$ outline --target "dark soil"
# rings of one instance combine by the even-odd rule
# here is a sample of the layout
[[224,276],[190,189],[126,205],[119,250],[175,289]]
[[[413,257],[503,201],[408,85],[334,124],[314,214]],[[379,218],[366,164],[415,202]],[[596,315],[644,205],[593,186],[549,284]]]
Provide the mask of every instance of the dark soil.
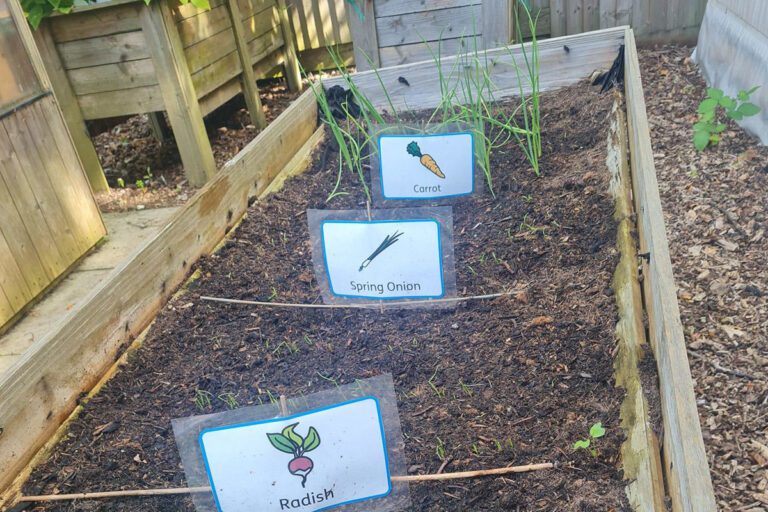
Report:
[[[196,192],[187,183],[176,142],[172,137],[165,141],[158,140],[151,130],[147,115],[137,115],[130,118],[93,138],[95,147],[109,184],[112,188],[110,192],[96,194],[101,211],[117,211],[142,207],[159,207],[181,205]],[[216,163],[219,168],[248,144],[261,131],[252,124],[242,96],[238,95],[205,118],[206,128]],[[298,95],[289,91],[282,79],[259,83],[262,106],[268,123],[272,122]],[[136,187],[139,179],[145,187]],[[118,179],[123,181],[124,187],[119,186]]]
[[[321,148],[310,171],[288,182],[284,190],[250,209],[247,217],[220,251],[199,264],[200,277],[160,313],[142,347],[97,396],[90,400],[47,462],[38,467],[24,490],[29,494],[179,486],[186,484],[169,422],[172,418],[225,410],[224,393],[232,393],[240,405],[260,404],[272,395],[309,393],[387,372],[394,376],[410,473],[469,470],[548,461],[559,462],[558,469],[508,477],[412,484],[413,511],[601,511],[628,510],[618,458],[623,435],[619,425],[619,406],[624,394],[614,387],[612,372],[616,310],[610,283],[617,259],[605,154],[611,95],[582,84],[543,97],[543,177],[536,178],[516,145],[495,152],[492,159],[496,200],[488,194],[454,205],[456,269],[460,296],[514,290],[514,295],[490,301],[464,302],[454,310],[393,310],[385,311],[261,309],[201,302],[198,295],[305,303],[320,301],[312,269],[305,214],[307,208],[364,208],[363,192],[350,173],[345,173],[342,186],[349,194],[325,203],[337,170],[336,152]],[[49,504],[33,510],[143,511],[148,510],[193,510],[188,497]],[[591,425],[601,420],[608,434],[596,443],[597,456],[571,450],[573,442],[586,436]],[[194,403],[196,390],[210,392],[214,404],[201,410]],[[445,460],[437,456],[438,437],[445,446]]]

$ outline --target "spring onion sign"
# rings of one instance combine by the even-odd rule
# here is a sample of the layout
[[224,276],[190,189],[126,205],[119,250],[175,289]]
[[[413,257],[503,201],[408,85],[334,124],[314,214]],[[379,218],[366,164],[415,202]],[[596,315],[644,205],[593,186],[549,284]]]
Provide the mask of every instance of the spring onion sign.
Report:
[[358,221],[354,220],[325,220],[320,223],[322,255],[331,294],[335,296],[349,298],[390,299],[439,298],[445,295],[443,274],[440,226],[436,219],[416,219]]
[[383,133],[378,136],[379,184],[381,195],[384,200],[421,200],[447,198],[471,194],[474,190],[474,135],[470,132],[423,134],[393,134]]
[[384,430],[378,400],[373,397],[365,397],[288,417],[207,429],[200,434],[199,439],[205,466],[219,512],[271,512],[294,511],[311,512],[388,496],[392,490]]

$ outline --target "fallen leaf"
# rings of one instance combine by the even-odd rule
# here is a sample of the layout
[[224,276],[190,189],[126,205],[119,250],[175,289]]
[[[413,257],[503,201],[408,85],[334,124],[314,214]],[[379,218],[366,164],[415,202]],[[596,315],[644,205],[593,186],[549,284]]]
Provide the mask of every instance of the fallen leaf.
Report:
[[552,323],[555,320],[549,316],[539,316],[531,320],[527,325],[530,327],[535,327],[544,325]]

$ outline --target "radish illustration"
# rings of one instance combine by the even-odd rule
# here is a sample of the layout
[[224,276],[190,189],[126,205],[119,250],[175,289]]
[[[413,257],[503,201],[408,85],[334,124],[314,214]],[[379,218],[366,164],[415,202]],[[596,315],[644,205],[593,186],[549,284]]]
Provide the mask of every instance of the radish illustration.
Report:
[[301,436],[294,430],[300,423],[295,423],[286,427],[279,433],[268,433],[267,436],[273,447],[282,452],[293,455],[293,459],[288,464],[288,469],[291,474],[302,478],[301,485],[305,486],[307,477],[314,468],[314,462],[308,457],[304,456],[304,454],[317,448],[320,444],[320,438],[317,430],[313,427],[309,427],[306,437]]

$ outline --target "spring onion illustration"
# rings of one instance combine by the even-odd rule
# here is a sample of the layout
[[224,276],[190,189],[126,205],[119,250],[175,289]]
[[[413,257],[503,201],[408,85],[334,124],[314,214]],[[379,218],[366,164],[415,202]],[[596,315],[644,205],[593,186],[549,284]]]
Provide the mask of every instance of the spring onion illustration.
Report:
[[358,270],[361,271],[367,267],[378,255],[398,241],[400,237],[403,233],[397,231],[391,235],[387,235],[380,245],[379,245],[375,251],[362,262]]
[[414,140],[407,145],[406,150],[412,156],[419,158],[420,164],[441,179],[446,177],[435,160],[430,154],[422,154],[420,147]]
[[267,436],[272,446],[278,450],[285,453],[291,454],[295,457],[288,464],[288,469],[291,474],[302,478],[301,484],[304,488],[307,477],[314,467],[314,462],[303,454],[317,448],[320,444],[320,438],[317,430],[313,427],[309,427],[306,437],[301,436],[295,432],[295,429],[300,423],[295,423],[286,427],[279,433],[268,433]]

